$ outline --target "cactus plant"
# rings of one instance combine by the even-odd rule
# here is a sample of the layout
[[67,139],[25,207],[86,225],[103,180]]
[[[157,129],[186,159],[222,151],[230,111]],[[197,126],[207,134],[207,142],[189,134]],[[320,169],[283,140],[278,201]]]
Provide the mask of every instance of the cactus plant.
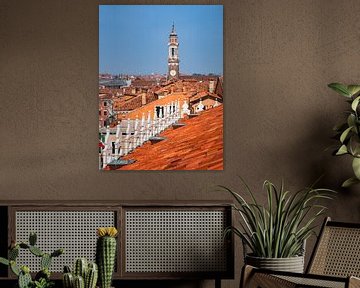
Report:
[[30,270],[27,266],[23,266],[21,269],[21,270],[18,277],[18,284],[19,288],[27,288],[31,285],[32,281],[31,275],[30,274]]
[[41,258],[41,261],[40,266],[41,264],[41,269],[45,269],[45,268],[49,269],[51,264],[52,258],[52,256],[50,254],[46,253],[45,252]]
[[92,263],[86,264],[88,263],[87,259],[83,258],[78,258],[74,264],[74,273],[72,273],[70,267],[64,265],[63,282],[63,288],[76,288],[80,287],[87,288],[95,288],[97,283],[98,275],[98,269],[96,263]]
[[97,281],[98,277],[98,267],[96,263],[89,263],[88,268],[85,279],[85,288],[95,288],[96,286]]
[[79,275],[78,275],[74,277],[73,286],[75,288],[85,288],[85,285],[83,277]]
[[37,242],[37,234],[33,232],[31,232],[29,236],[29,243],[31,246],[35,246]]
[[83,258],[78,258],[75,262],[74,272],[75,276],[81,276],[84,280],[85,278],[86,272],[88,267],[88,263],[87,259]]
[[97,263],[99,270],[99,280],[100,288],[110,288],[111,286],[112,276],[114,269],[116,254],[116,237],[118,232],[115,227],[102,227],[97,229],[97,234],[99,238],[97,239],[96,256]]
[[73,274],[68,272],[66,273],[64,273],[62,277],[63,285],[64,288],[73,288],[74,278]]
[[[52,286],[54,284],[50,280],[50,273],[49,269],[51,264],[52,258],[60,256],[64,252],[63,249],[58,249],[51,253],[52,254],[45,253],[39,248],[36,246],[37,236],[35,233],[30,233],[29,240],[29,244],[23,242],[17,243],[13,241],[10,246],[8,253],[8,259],[0,257],[0,263],[9,266],[12,271],[18,278],[18,288],[27,288],[31,287],[38,288],[47,288]],[[30,270],[28,266],[19,267],[16,262],[20,249],[28,250],[29,252],[38,257],[41,257],[41,270],[37,273],[35,277],[35,281],[33,281],[30,274]]]

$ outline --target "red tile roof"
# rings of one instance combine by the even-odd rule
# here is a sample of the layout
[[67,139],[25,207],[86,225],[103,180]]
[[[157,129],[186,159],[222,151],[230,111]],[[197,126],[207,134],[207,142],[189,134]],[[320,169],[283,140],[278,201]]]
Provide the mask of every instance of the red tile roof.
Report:
[[160,135],[167,139],[155,144],[146,143],[142,146],[136,149],[130,154],[124,157],[124,159],[132,159],[137,161],[135,163],[122,167],[118,170],[223,170],[223,105],[206,111],[194,118],[183,120],[186,126],[176,129],[169,128]]
[[192,102],[196,101],[200,99],[204,100],[206,98],[212,98],[217,99],[221,101],[222,101],[222,98],[218,95],[210,92],[204,91],[203,91],[196,94],[189,98],[190,102]]

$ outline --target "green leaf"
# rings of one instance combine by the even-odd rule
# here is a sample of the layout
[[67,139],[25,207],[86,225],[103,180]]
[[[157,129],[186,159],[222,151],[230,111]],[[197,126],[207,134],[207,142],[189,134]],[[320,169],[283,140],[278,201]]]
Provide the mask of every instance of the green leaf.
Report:
[[355,157],[359,157],[360,155],[360,140],[358,136],[356,135],[352,135],[350,138],[348,145],[349,146],[349,150],[351,150],[351,154]]
[[342,145],[338,150],[336,154],[337,155],[343,155],[348,153],[348,151],[346,145]]
[[356,116],[352,113],[350,113],[347,119],[347,123],[349,127],[351,126],[355,126],[356,124]]
[[348,85],[347,88],[348,91],[351,96],[353,96],[360,92],[360,85],[352,84],[354,85]]
[[346,138],[351,130],[352,130],[353,126],[349,127],[341,134],[340,139],[341,143],[345,143],[343,142],[347,139]]
[[9,260],[2,257],[0,257],[0,263],[5,265],[9,265]]
[[353,185],[358,184],[360,183],[360,180],[355,177],[353,177],[348,179],[342,183],[342,187],[347,188]]
[[353,101],[351,105],[352,110],[355,111],[356,111],[358,105],[360,100],[360,96],[356,97]]
[[347,86],[340,83],[330,83],[332,84],[328,84],[328,87],[332,89],[336,92],[345,97],[350,98],[351,96],[350,92],[348,91]]
[[19,275],[21,271],[19,267],[17,266],[15,261],[10,261],[10,267],[13,273],[18,276]]
[[357,178],[358,179],[360,180],[360,158],[356,158],[356,156],[353,160],[352,165],[353,170],[355,175]]

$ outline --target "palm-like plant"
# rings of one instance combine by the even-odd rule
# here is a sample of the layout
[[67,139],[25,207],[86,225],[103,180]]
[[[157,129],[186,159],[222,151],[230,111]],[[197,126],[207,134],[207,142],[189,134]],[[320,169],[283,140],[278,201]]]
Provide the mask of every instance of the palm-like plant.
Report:
[[232,226],[226,229],[226,234],[232,232],[243,240],[243,243],[249,247],[252,252],[252,256],[270,258],[286,258],[301,255],[304,243],[314,231],[316,219],[325,212],[326,207],[317,203],[320,199],[332,199],[331,195],[334,191],[327,189],[322,189],[306,188],[294,193],[284,190],[283,182],[279,190],[271,182],[266,180],[264,184],[267,194],[267,207],[259,204],[247,184],[243,180],[246,190],[251,198],[252,202],[246,201],[241,195],[226,187],[220,186],[231,194],[235,199],[237,203],[232,206],[240,214],[240,228]]
[[346,85],[339,83],[332,83],[327,86],[332,89],[342,96],[346,97],[347,101],[351,106],[351,109],[347,113],[347,118],[346,122],[336,126],[334,128],[337,134],[335,138],[339,138],[340,144],[334,152],[334,155],[344,155],[348,154],[353,157],[352,166],[354,172],[354,176],[346,180],[341,186],[346,187],[356,184],[360,183],[360,111],[359,107],[360,97],[360,85]]

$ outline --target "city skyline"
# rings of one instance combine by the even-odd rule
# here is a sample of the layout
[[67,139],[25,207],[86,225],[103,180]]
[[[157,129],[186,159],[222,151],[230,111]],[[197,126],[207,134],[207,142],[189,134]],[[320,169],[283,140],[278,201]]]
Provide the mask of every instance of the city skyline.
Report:
[[99,5],[99,73],[138,75],[163,74],[167,73],[168,39],[173,22],[179,39],[180,74],[223,74],[223,5]]

